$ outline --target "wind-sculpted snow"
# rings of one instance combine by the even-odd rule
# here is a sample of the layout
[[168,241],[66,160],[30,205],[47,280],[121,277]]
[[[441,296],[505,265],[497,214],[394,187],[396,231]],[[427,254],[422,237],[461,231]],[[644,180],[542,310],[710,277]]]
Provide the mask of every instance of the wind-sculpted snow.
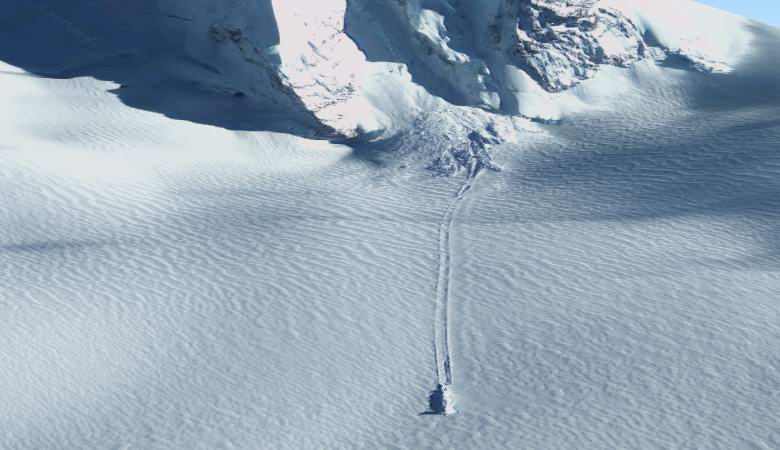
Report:
[[[307,12],[302,2],[232,1],[46,2],[12,0],[0,25],[0,199],[0,448],[312,448],[780,448],[776,417],[780,416],[779,224],[780,216],[780,84],[777,30],[752,25],[748,41],[743,38],[744,21],[696,6],[709,23],[675,27],[674,8],[634,8],[618,0],[594,4],[635,26],[651,51],[625,68],[590,60],[599,31],[566,20],[553,41],[526,33],[540,54],[550,53],[550,81],[578,64],[598,64],[571,88],[552,93],[518,55],[496,67],[490,25],[509,1],[373,3],[327,1]],[[458,94],[476,72],[489,95]],[[576,16],[584,5],[560,5],[549,20]],[[696,61],[729,71],[690,71]],[[555,56],[556,49],[573,45],[584,51]],[[332,142],[322,138],[342,134],[357,138]]]
[[[414,145],[434,144],[449,122],[431,116],[418,125],[432,134],[403,137],[389,154],[369,144],[352,148],[280,134],[228,130],[179,121],[124,106],[110,91],[115,85],[86,78],[63,80],[31,76],[6,65],[0,75],[2,103],[16,106],[0,110],[0,302],[4,314],[0,335],[0,446],[10,448],[217,448],[344,448],[367,447],[437,448],[704,447],[777,447],[778,327],[778,161],[780,85],[772,56],[779,37],[763,32],[760,54],[730,75],[700,74],[640,62],[624,77],[621,69],[609,69],[575,90],[600,94],[598,107],[555,125],[527,125],[516,145],[494,144],[492,155],[501,172],[486,170],[449,215],[462,178],[430,177]],[[431,347],[441,315],[437,314],[437,274],[445,274],[451,387],[434,388],[434,375],[446,370]],[[442,413],[455,400],[458,413],[441,417],[420,412]],[[480,129],[477,146],[492,135],[489,129]],[[482,111],[463,121],[486,122]],[[451,148],[464,130],[454,128]],[[499,123],[493,132],[509,139]]]

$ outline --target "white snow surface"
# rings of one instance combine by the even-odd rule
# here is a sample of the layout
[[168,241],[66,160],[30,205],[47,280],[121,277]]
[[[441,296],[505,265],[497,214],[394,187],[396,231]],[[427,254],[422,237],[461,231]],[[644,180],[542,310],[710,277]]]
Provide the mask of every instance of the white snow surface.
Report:
[[[778,222],[780,218],[780,32],[695,3],[645,0],[559,1],[232,1],[46,2],[11,0],[0,29],[0,448],[768,448],[780,448],[780,331]],[[596,28],[556,24],[558,38],[547,41],[517,27],[495,44],[493,31],[509,32],[515,18],[493,14],[521,4],[562,17],[596,18]],[[507,57],[507,35],[538,47],[520,60]],[[544,57],[544,76],[528,67]],[[596,61],[599,48],[616,59]]]

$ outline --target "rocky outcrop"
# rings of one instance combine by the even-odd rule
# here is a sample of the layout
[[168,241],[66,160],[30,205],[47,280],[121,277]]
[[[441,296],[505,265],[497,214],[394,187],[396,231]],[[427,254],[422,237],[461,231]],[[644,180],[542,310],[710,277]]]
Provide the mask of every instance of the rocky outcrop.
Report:
[[595,6],[596,1],[546,1],[534,0],[512,1],[504,1],[490,29],[495,50],[506,55],[509,62],[525,70],[546,90],[556,92],[572,87],[582,80],[592,77],[601,65],[615,65],[624,67],[645,57],[647,45],[639,28],[620,11]]

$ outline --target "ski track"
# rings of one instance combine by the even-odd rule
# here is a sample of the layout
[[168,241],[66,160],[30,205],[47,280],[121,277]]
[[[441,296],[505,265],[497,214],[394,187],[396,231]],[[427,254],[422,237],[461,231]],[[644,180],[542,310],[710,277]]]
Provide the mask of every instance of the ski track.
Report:
[[434,317],[434,351],[437,376],[437,384],[444,386],[452,386],[451,361],[449,334],[450,319],[449,303],[451,272],[452,274],[450,240],[455,211],[460,198],[455,196],[447,205],[443,213],[439,226],[438,243],[439,259]]
[[441,386],[449,387],[453,386],[451,343],[451,322],[450,299],[452,279],[452,258],[451,239],[454,221],[459,205],[464,199],[466,195],[476,181],[479,171],[473,166],[469,171],[463,184],[444,209],[439,226],[438,243],[439,258],[434,317],[433,349],[437,384]]

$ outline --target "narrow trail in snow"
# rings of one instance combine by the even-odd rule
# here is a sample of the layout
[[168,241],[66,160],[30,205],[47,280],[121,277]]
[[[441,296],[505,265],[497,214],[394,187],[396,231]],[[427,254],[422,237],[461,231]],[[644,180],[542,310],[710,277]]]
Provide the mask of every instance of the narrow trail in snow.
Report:
[[475,182],[480,172],[481,167],[474,165],[470,170],[463,185],[447,205],[443,212],[439,227],[438,245],[439,261],[434,315],[433,345],[437,387],[429,395],[429,409],[425,414],[436,414],[443,415],[455,413],[450,392],[453,384],[450,334],[451,336],[450,303],[451,282],[452,274],[451,238],[455,215],[459,205]]

